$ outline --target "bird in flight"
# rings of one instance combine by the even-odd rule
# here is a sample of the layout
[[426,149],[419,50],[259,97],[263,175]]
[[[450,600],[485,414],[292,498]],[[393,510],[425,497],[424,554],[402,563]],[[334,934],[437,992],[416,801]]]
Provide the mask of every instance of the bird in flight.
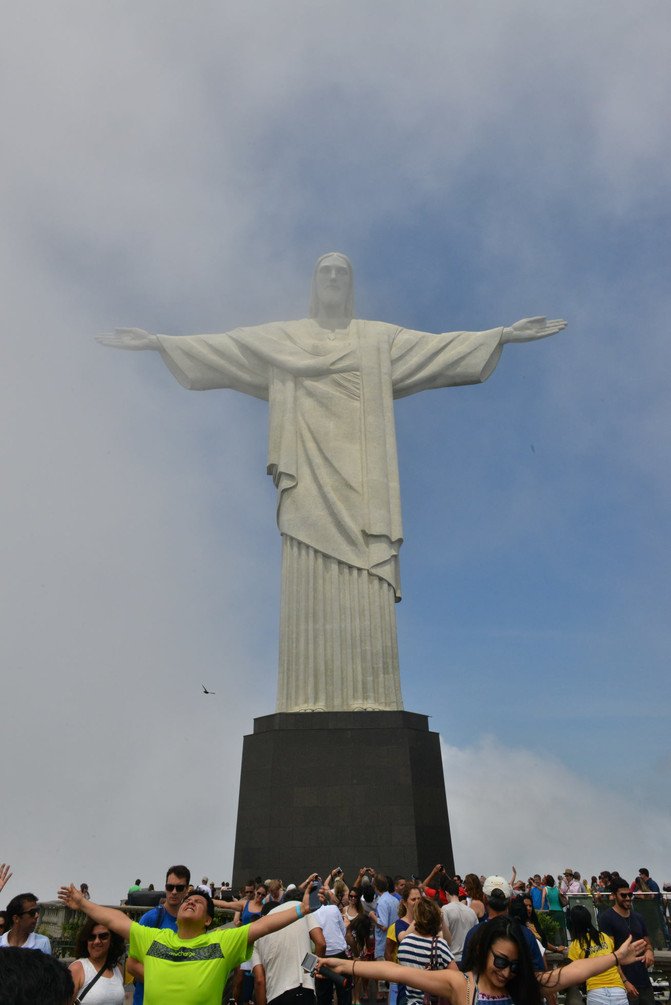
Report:
[[202,684],[202,688],[204,693],[207,694],[216,694],[216,692],[211,691],[206,688],[204,684]]

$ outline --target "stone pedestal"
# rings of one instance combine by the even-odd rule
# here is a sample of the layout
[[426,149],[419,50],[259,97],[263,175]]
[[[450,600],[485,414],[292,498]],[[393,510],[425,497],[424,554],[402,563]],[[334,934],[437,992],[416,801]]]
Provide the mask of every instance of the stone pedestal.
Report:
[[234,888],[256,875],[299,883],[315,870],[324,878],[333,867],[340,866],[351,883],[361,866],[370,866],[386,873],[424,878],[436,863],[443,863],[451,875],[454,867],[438,733],[429,732],[427,716],[403,711],[375,712],[342,712],[279,713],[254,719],[254,733],[244,738],[233,875]]

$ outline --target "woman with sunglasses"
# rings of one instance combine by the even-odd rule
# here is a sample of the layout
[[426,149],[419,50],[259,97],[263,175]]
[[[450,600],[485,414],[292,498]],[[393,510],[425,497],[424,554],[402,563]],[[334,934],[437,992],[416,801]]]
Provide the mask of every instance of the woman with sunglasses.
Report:
[[125,999],[125,995],[122,970],[119,964],[125,954],[125,942],[121,936],[110,931],[106,926],[95,923],[90,917],[80,930],[77,940],[75,952],[78,958],[69,967],[75,987],[75,998],[79,1000],[86,999],[86,1005],[122,1005]]
[[366,963],[348,960],[328,959],[319,962],[340,973],[351,976],[400,983],[431,995],[445,998],[454,1005],[541,1005],[542,996],[550,997],[570,986],[581,983],[615,965],[627,964],[641,957],[646,949],[642,940],[633,944],[630,938],[612,956],[578,960],[556,970],[539,972],[534,971],[530,954],[519,923],[506,916],[500,916],[480,926],[469,942],[463,972],[456,970],[421,970],[386,962]]
[[[245,902],[235,920],[238,925],[247,925],[259,920],[262,916],[264,901],[268,893],[268,887],[262,883],[255,884],[254,896]],[[237,970],[233,979],[233,996],[237,1001],[247,1003],[254,1002],[254,975],[250,958]]]

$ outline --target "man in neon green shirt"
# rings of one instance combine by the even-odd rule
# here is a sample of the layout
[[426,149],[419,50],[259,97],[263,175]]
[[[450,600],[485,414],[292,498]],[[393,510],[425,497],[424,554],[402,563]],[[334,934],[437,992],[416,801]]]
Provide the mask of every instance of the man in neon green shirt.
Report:
[[72,884],[59,890],[58,898],[72,909],[82,911],[95,921],[130,940],[130,955],[144,963],[145,986],[144,1005],[220,1005],[228,974],[238,965],[251,957],[253,943],[263,936],[277,931],[310,912],[308,889],[301,904],[296,903],[296,910],[270,914],[248,925],[232,929],[209,931],[213,918],[214,908],[211,898],[201,892],[194,892],[183,901],[177,913],[177,934],[169,929],[155,929],[140,926],[121,911],[101,906],[85,899],[77,888]]

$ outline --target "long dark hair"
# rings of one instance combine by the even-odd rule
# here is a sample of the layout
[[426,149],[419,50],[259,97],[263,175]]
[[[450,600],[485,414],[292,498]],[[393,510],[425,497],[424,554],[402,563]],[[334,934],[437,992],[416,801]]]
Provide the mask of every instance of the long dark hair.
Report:
[[517,947],[519,969],[506,984],[506,988],[516,1005],[542,1005],[542,995],[536,978],[530,953],[520,925],[516,920],[504,915],[480,924],[468,944],[462,970],[473,971],[477,978],[485,971],[488,955],[494,943],[501,939],[509,940]]
[[470,873],[465,876],[464,887],[468,895],[473,900],[478,900],[484,904],[484,895],[481,883],[479,878],[476,874]]
[[573,939],[577,940],[579,944],[584,951],[589,952],[591,945],[598,949],[602,943],[601,936],[592,922],[592,918],[587,908],[583,906],[575,906],[570,909],[568,916],[568,927]]
[[[88,942],[92,934],[94,928],[101,923],[96,922],[92,918],[88,918],[78,933],[75,949],[76,958],[89,958]],[[125,953],[125,943],[123,938],[110,930],[110,939],[108,951],[106,959],[105,968],[113,968],[123,957]],[[106,924],[100,926],[106,928]]]
[[372,933],[372,922],[368,914],[363,912],[351,921],[348,927],[348,933],[351,937],[354,944],[352,948],[358,951],[355,956],[356,958],[366,952],[369,939]]
[[[522,897],[513,899],[509,913],[527,927],[531,924],[535,931],[531,933],[537,935],[545,949],[547,949],[547,939],[534,907],[531,895],[525,893]],[[531,902],[531,913],[528,912],[527,901]],[[517,907],[518,902],[521,902],[521,906]]]

